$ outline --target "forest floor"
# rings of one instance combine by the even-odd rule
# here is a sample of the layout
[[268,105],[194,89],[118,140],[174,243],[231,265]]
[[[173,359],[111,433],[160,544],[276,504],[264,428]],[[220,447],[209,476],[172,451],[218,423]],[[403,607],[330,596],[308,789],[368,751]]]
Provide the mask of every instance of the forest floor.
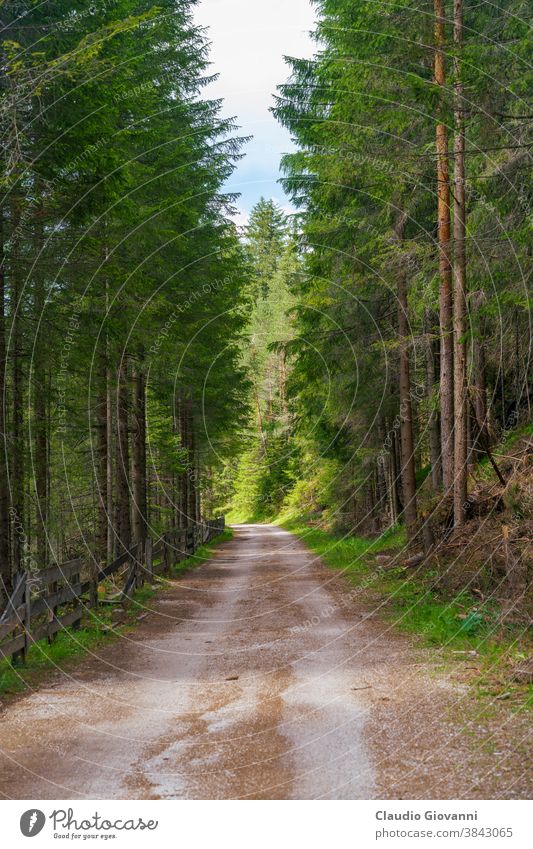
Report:
[[133,631],[77,660],[68,661],[31,692],[9,699],[3,709],[0,736],[0,795],[4,798],[436,798],[522,798],[531,794],[527,757],[528,724],[524,712],[500,699],[479,698],[468,684],[468,664],[455,668],[434,649],[424,647],[398,631],[353,590],[346,578],[332,571],[295,536],[276,526],[236,526],[233,540],[216,545],[211,560],[147,601],[146,614]]

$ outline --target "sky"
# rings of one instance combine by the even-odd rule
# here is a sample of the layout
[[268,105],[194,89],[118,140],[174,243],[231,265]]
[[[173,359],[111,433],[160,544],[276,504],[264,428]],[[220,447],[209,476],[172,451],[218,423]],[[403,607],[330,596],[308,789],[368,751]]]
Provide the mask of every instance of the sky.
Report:
[[250,210],[261,196],[272,198],[289,211],[291,205],[278,182],[280,155],[292,149],[290,135],[269,112],[277,86],[288,78],[289,70],[283,59],[284,55],[311,57],[315,48],[308,32],[313,28],[315,13],[309,0],[200,0],[194,16],[198,23],[209,28],[208,38],[211,43],[212,72],[219,74],[219,79],[204,91],[207,96],[224,98],[223,115],[236,117],[242,135],[253,135],[253,140],[246,145],[244,158],[239,164],[227,187],[231,191],[240,192],[238,222],[245,223]]

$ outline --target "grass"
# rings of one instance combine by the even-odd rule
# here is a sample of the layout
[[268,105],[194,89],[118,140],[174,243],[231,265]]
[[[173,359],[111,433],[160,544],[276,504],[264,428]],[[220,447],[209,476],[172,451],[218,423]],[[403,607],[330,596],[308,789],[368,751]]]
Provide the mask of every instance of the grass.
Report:
[[230,528],[226,528],[223,532],[216,537],[213,541],[198,548],[194,555],[180,562],[173,567],[171,571],[171,577],[179,577],[184,573],[193,568],[197,568],[207,561],[211,556],[213,546],[232,539],[233,537],[233,532]]
[[[422,568],[409,573],[401,567],[402,555],[405,539],[403,528],[396,527],[375,538],[339,537],[308,525],[303,518],[292,518],[279,521],[280,526],[296,534],[327,566],[344,574],[350,583],[357,588],[357,597],[368,606],[379,611],[384,618],[403,632],[417,635],[423,645],[439,649],[442,662],[463,660],[471,662],[473,656],[479,672],[476,681],[480,695],[496,693],[504,689],[524,694],[524,685],[509,685],[508,681],[501,682],[506,668],[526,659],[528,652],[527,638],[520,627],[506,624],[502,625],[499,609],[493,601],[482,602],[466,590],[452,596],[446,596],[439,585],[437,572]],[[378,553],[388,554],[393,558],[385,569],[375,558]],[[397,568],[394,568],[395,554],[399,555]]]
[[[155,596],[159,587],[146,585],[136,590],[128,606],[124,608],[123,621],[119,624],[112,624],[113,611],[118,605],[99,605],[97,609],[86,609],[81,626],[78,630],[68,629],[58,632],[51,645],[46,639],[38,641],[29,648],[26,665],[14,665],[8,660],[0,661],[0,696],[15,694],[40,683],[54,670],[62,669],[65,664],[76,661],[134,628],[140,613],[145,611],[147,603]],[[213,546],[232,538],[233,534],[229,528],[210,542],[200,547],[194,555],[175,565],[168,576],[172,579],[181,577],[184,573],[205,563],[210,557]],[[159,581],[158,577],[154,575],[154,581]]]

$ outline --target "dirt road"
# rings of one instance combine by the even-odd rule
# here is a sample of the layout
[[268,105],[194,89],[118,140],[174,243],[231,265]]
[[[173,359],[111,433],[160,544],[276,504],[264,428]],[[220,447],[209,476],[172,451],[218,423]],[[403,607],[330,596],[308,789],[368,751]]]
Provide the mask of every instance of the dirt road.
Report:
[[[273,526],[238,526],[233,541],[218,545],[210,562],[177,581],[151,601],[151,611],[135,629],[76,666],[73,672],[58,671],[55,682],[6,706],[0,728],[0,795],[5,798],[146,798],[178,799],[243,798],[356,799],[383,796],[383,787],[376,787],[375,762],[382,730],[370,715],[380,700],[389,700],[395,675],[411,676],[412,650],[404,638],[392,638],[386,626],[354,608],[345,585],[310,554],[295,537]],[[421,772],[415,769],[411,752],[406,764],[401,792],[391,777],[391,796],[418,795],[410,775],[419,777],[421,795],[429,795],[426,754],[436,741],[429,726],[429,739],[419,743]],[[395,772],[391,753],[384,766]],[[398,751],[398,737],[389,751]]]

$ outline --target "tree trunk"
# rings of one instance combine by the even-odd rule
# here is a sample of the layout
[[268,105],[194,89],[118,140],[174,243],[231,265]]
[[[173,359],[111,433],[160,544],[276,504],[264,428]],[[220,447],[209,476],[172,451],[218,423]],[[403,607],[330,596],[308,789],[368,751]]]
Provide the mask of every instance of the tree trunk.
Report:
[[196,484],[195,488],[196,492],[196,508],[195,515],[196,521],[199,525],[201,523],[202,505],[202,492],[200,483],[201,477],[200,460],[198,448],[196,445],[196,458],[195,462],[196,468]]
[[401,466],[400,462],[399,453],[398,438],[396,429],[393,429],[392,434],[391,462],[392,484],[394,508],[397,519],[403,510],[403,501],[400,492],[400,485],[401,479],[400,470]]
[[129,479],[129,402],[128,379],[127,355],[123,353],[118,375],[117,408],[117,434],[118,440],[116,456],[117,502],[117,530],[120,552],[127,550],[131,542],[130,484]]
[[475,365],[474,372],[476,419],[484,428],[488,435],[490,432],[488,425],[487,395],[485,353],[484,342],[482,339],[476,339],[474,346],[474,361]]
[[[107,518],[106,541],[106,558],[108,562],[112,562],[116,539],[113,519],[114,515],[114,426],[113,403],[113,373],[111,365],[109,334],[106,326],[102,337],[105,353],[105,362],[106,368],[105,379],[106,395],[105,399],[106,433],[106,506]],[[109,279],[106,274],[105,283],[105,304],[106,310],[105,319],[107,323],[109,312],[109,302],[110,288]],[[108,259],[108,251],[107,242],[105,242],[104,251],[104,259]]]
[[144,357],[141,351],[134,377],[134,425],[133,448],[133,495],[134,503],[133,514],[134,518],[133,527],[133,537],[135,542],[141,542],[147,537],[147,525],[146,450],[146,415],[145,392],[145,381],[142,362]]
[[[453,432],[454,423],[453,366],[453,318],[452,269],[450,259],[450,193],[448,155],[448,132],[445,122],[439,119],[436,126],[437,177],[438,215],[438,236],[440,291],[440,334],[441,340],[440,363],[440,394],[442,459],[443,481],[445,491],[450,491],[453,485],[454,469],[454,455]],[[444,90],[446,82],[445,71],[445,46],[446,42],[444,0],[434,0],[435,20],[435,46],[434,69],[435,83]],[[444,110],[444,98],[442,95],[438,113]]]
[[112,373],[109,367],[109,356],[108,359],[106,405],[106,434],[107,438],[106,461],[106,467],[107,483],[106,487],[107,503],[107,515],[108,519],[107,528],[107,558],[108,562],[112,562],[115,543],[115,530],[113,521],[114,513],[114,440],[113,436],[114,432],[113,400],[112,381]]
[[[48,522],[48,463],[49,459],[47,417],[47,379],[44,348],[45,324],[45,292],[41,269],[37,268],[34,295],[34,314],[37,327],[33,359],[33,406],[34,464],[36,503],[36,523],[37,557],[39,568],[45,568],[48,563],[48,546],[47,542]],[[42,239],[42,228],[40,231],[38,250]]]
[[[479,318],[479,313],[485,301],[485,293],[481,290],[472,294],[472,307],[476,314],[476,330],[473,342],[473,367],[474,405],[476,417],[479,427],[483,429],[488,440],[490,441],[490,430],[488,426],[487,395],[484,333],[485,335],[485,322]],[[474,449],[480,449],[475,439],[474,441]]]
[[[398,273],[397,289],[399,349],[400,353],[399,374],[400,422],[401,455],[402,459],[401,472],[405,521],[408,539],[413,539],[416,533],[417,517],[416,482],[414,450],[412,404],[409,353],[409,329],[406,273],[401,268]],[[402,212],[396,226],[396,235],[400,243],[403,239],[405,224],[405,216]]]
[[194,428],[194,421],[191,402],[187,402],[187,409],[188,461],[188,505],[187,509],[189,524],[194,525],[197,519],[197,481],[196,458],[196,452]]
[[[387,471],[385,458],[382,454],[378,459],[376,466],[376,488],[379,514],[380,518],[380,523],[383,524],[383,518],[386,513],[388,505],[388,496]],[[383,444],[383,425],[380,423],[378,432],[380,437],[381,444]]]
[[426,317],[426,397],[430,406],[428,421],[428,438],[431,469],[431,479],[433,491],[437,492],[442,487],[442,473],[441,440],[439,412],[435,402],[435,387],[438,377],[438,368],[436,358],[435,342],[431,337],[432,323],[427,315]]
[[[189,490],[190,486],[189,463],[189,456],[187,453],[185,461],[186,466],[180,477],[180,526],[186,528],[190,526],[189,515]],[[180,440],[182,448],[187,451],[189,442],[188,429],[187,403],[182,396],[179,403],[180,420]]]
[[107,408],[108,393],[107,388],[107,358],[104,352],[100,357],[100,366],[98,376],[98,392],[96,402],[96,424],[97,432],[96,461],[97,509],[98,514],[97,523],[97,533],[96,556],[99,563],[103,563],[107,559],[108,545],[108,524],[112,521],[112,517],[108,516],[108,494],[107,490],[108,482],[108,438],[107,427],[108,423]]
[[[22,359],[21,294],[22,290],[19,266],[19,242],[18,237],[13,246],[12,287],[11,291],[12,309],[12,366],[13,406],[11,492],[12,514],[12,567],[15,572],[23,568],[25,541],[24,535],[25,519],[24,460],[24,400]],[[13,231],[16,231],[20,220],[20,214],[18,208],[14,210],[13,223]]]
[[454,44],[455,48],[454,69],[454,106],[455,128],[454,151],[454,256],[453,277],[454,281],[453,302],[454,334],[454,415],[455,419],[454,436],[454,525],[458,527],[464,524],[466,516],[467,486],[467,419],[468,413],[466,359],[466,228],[465,181],[465,140],[463,88],[460,78],[461,70],[461,61],[459,53],[463,42],[463,11],[462,0],[454,0]]
[[7,468],[7,446],[5,413],[6,407],[6,384],[5,380],[6,370],[5,307],[5,266],[4,243],[4,226],[3,211],[0,209],[0,576],[2,585],[0,589],[0,596],[7,597],[11,590],[11,570],[9,546],[10,525],[9,516],[9,498]]
[[[178,528],[182,527],[181,512],[181,475],[177,472],[173,472],[173,511],[172,524],[174,528]],[[174,396],[173,435],[178,437],[180,433],[180,410],[181,406],[180,401],[180,394],[178,390]]]

